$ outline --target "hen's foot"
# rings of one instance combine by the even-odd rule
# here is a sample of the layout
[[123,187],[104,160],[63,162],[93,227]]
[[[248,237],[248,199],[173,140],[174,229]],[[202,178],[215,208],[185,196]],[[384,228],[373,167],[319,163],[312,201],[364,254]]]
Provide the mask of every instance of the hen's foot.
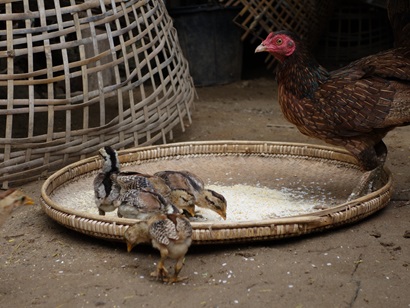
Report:
[[350,195],[347,200],[348,202],[363,196],[372,192],[380,188],[381,184],[381,178],[383,166],[379,166],[373,170],[365,172],[360,179],[358,184],[357,186]]

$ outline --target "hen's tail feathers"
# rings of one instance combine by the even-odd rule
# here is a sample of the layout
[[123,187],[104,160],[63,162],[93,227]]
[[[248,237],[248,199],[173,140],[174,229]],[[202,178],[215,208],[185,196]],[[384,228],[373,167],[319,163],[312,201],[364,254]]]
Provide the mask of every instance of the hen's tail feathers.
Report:
[[394,43],[395,47],[404,46],[410,46],[410,0],[388,0],[387,7],[388,15],[392,29],[394,37]]

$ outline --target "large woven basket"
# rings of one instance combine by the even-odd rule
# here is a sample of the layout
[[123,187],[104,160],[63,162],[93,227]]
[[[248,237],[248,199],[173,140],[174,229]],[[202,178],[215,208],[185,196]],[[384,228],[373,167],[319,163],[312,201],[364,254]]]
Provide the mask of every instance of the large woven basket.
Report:
[[182,55],[176,32],[162,0],[29,0],[2,1],[0,6],[0,182],[4,188],[10,183],[31,180],[94,153],[103,145],[112,145],[119,148],[152,144],[157,141],[165,143],[169,136],[172,140],[172,128],[179,124],[184,129],[184,117],[191,121],[190,110],[193,99],[194,90],[187,63]]
[[[265,220],[229,222],[221,221],[193,222],[193,243],[198,244],[236,242],[243,241],[270,240],[287,237],[292,237],[333,228],[362,219],[384,207],[390,199],[392,193],[391,176],[388,170],[384,170],[382,187],[374,192],[347,203],[344,202],[358,181],[361,174],[354,158],[343,150],[322,146],[271,142],[231,141],[219,141],[215,142],[205,142],[183,143],[145,147],[120,151],[119,156],[122,167],[147,173],[153,173],[160,170],[189,170],[212,183],[221,183],[227,185],[242,183],[265,186],[271,188],[285,187],[292,189],[307,189],[315,194],[322,188],[323,195],[331,193],[337,202],[327,209],[317,211],[307,214]],[[125,230],[136,220],[122,218],[102,216],[68,208],[64,204],[56,202],[54,196],[59,190],[84,177],[94,176],[101,167],[102,161],[97,157],[91,157],[65,167],[52,175],[44,183],[41,193],[41,203],[46,214],[59,223],[71,229],[96,237],[121,241]],[[258,212],[258,204],[254,204],[254,210]],[[236,206],[228,203],[228,207]],[[333,177],[335,181],[328,181]]]

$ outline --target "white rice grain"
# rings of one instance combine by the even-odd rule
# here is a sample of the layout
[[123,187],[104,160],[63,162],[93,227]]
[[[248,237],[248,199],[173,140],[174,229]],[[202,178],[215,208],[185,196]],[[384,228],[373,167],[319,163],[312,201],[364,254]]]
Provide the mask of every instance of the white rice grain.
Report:
[[[314,211],[313,207],[319,204],[315,201],[306,199],[300,191],[295,192],[287,188],[280,190],[265,187],[240,184],[231,186],[217,185],[208,185],[207,188],[215,191],[223,195],[227,201],[227,217],[226,221],[242,221],[261,220],[280,217],[286,217],[308,213]],[[65,208],[92,214],[98,215],[98,210],[94,200],[93,184],[94,174],[80,178],[61,187],[53,193],[51,197],[54,202]],[[219,215],[207,209],[197,207],[196,210],[200,217],[194,217],[193,221],[224,221]],[[117,213],[116,211],[106,213],[106,215],[116,217]]]
[[[318,204],[300,198],[300,194],[287,189],[283,190],[279,190],[263,187],[248,185],[238,184],[233,186],[213,185],[206,186],[207,188],[216,191],[224,196],[227,201],[227,216],[226,221],[240,221],[261,220],[282,217],[286,217],[308,213],[314,211],[313,207]],[[222,221],[223,219],[214,212],[207,209],[197,208],[197,210],[205,220],[213,220]]]

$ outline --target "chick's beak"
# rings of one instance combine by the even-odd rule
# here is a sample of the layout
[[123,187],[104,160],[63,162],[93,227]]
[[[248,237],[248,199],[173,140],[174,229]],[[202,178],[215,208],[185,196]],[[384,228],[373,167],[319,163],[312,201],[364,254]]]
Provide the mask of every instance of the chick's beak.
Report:
[[134,246],[130,243],[127,243],[127,251],[128,253],[132,251],[133,247]]
[[195,209],[188,208],[188,209],[186,208],[182,210],[182,213],[184,213],[184,212],[189,214],[190,217],[195,217]]
[[266,51],[266,46],[262,43],[255,49],[255,53],[262,52]]
[[196,214],[194,209],[191,209],[188,211],[191,216],[194,217],[195,217],[195,213]]
[[24,203],[22,204],[27,205],[31,205],[35,204],[34,200],[29,197],[25,197]]
[[225,221],[226,219],[226,212],[222,210],[218,210],[216,211],[218,215],[219,214]]

